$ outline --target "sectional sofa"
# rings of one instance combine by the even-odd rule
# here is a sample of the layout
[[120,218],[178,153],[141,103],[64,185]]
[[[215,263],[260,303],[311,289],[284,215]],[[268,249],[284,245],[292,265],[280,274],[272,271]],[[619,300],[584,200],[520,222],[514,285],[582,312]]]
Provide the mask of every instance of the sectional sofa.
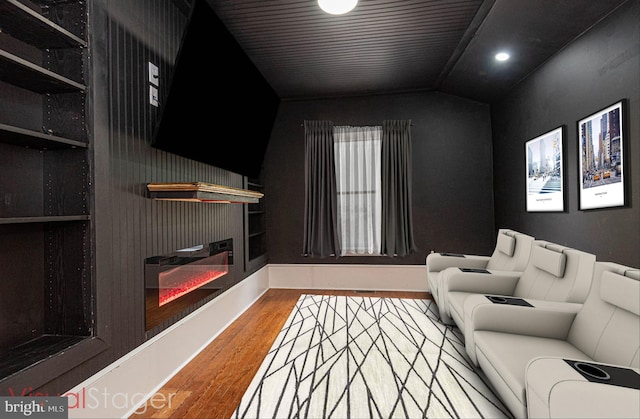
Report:
[[499,229],[495,248],[491,255],[468,255],[456,253],[430,253],[426,260],[428,289],[438,305],[441,322],[448,324],[454,324],[450,314],[445,290],[449,276],[458,272],[460,268],[470,273],[484,272],[488,270],[521,273],[527,264],[534,237],[508,229]]
[[[535,239],[523,272],[505,271],[471,272],[451,266],[439,270],[438,297],[433,297],[439,309],[442,300],[452,315],[453,323],[464,333],[466,350],[472,363],[480,370],[515,417],[559,417],[640,418],[640,269],[609,262],[596,261],[595,255]],[[467,257],[456,256],[460,261]]]

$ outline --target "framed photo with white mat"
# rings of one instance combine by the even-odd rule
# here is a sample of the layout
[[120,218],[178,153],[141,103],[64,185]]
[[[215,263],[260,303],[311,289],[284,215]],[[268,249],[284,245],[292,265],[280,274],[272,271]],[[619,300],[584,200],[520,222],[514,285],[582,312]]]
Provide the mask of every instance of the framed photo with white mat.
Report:
[[626,117],[624,112],[626,108],[625,98],[592,114],[578,121],[577,126],[578,137],[579,179],[579,209],[584,210],[601,208],[626,206],[625,187],[625,132]]
[[563,212],[565,208],[564,173],[564,153],[563,145],[565,126],[560,126],[526,142],[525,148],[526,158],[526,189],[527,193],[526,204],[527,212]]

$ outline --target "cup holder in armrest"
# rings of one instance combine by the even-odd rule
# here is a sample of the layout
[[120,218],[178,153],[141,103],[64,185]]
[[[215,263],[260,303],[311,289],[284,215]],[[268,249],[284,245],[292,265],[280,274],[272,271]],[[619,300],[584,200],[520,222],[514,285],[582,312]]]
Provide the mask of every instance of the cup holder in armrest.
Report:
[[514,305],[526,307],[533,307],[533,305],[521,298],[509,297],[501,296],[485,295],[486,298],[493,303],[498,304],[510,305]]
[[590,382],[613,385],[640,390],[640,375],[634,370],[630,368],[599,364],[583,361],[564,359],[568,364]]
[[507,303],[507,298],[503,297],[495,296],[487,296],[488,299],[494,303],[505,304]]
[[611,377],[608,373],[598,366],[582,362],[575,362],[573,367],[584,375],[587,375],[593,378],[604,381],[610,381]]

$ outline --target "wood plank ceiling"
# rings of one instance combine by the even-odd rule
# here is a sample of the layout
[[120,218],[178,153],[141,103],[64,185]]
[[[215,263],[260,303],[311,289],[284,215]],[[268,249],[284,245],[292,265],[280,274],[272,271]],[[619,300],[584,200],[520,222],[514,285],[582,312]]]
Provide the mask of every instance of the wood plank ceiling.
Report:
[[[485,102],[493,101],[562,48],[626,0],[360,0],[354,10],[343,16],[330,15],[322,11],[315,0],[207,0],[247,54],[282,99],[314,98],[426,90],[438,90]],[[492,60],[499,47],[512,50],[512,61],[498,65]]]

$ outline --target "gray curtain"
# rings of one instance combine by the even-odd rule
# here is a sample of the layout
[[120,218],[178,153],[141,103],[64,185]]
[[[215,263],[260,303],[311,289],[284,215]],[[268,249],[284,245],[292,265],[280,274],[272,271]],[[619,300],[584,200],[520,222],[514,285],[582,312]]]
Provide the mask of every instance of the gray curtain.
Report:
[[411,189],[412,185],[411,120],[387,120],[383,122],[382,147],[382,254],[390,256],[404,256],[416,251],[413,232]]
[[305,199],[303,256],[323,257],[340,255],[340,247],[337,224],[337,203],[336,180],[334,165],[333,123],[329,121],[313,121],[305,120],[304,124],[305,134]]

